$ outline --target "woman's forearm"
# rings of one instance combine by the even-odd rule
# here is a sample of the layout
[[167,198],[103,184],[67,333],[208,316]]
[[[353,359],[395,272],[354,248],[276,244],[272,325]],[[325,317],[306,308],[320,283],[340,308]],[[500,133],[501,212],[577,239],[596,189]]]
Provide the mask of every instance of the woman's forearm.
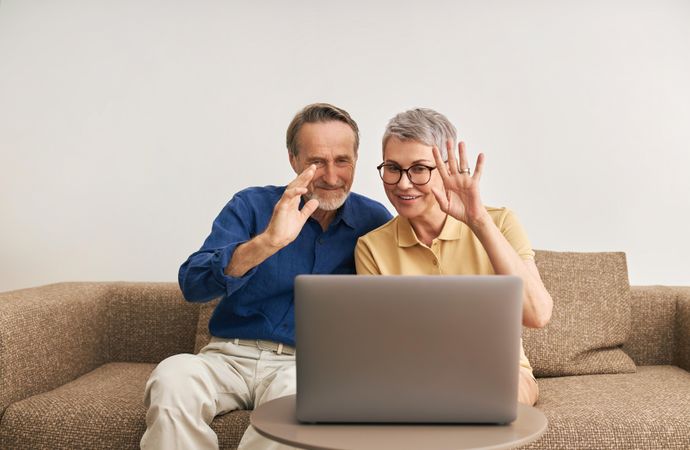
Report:
[[550,319],[552,308],[552,299],[543,284],[533,261],[526,261],[521,258],[495,224],[488,214],[471,224],[471,228],[482,244],[489,257],[496,274],[519,276],[523,281],[523,322],[525,326],[537,328],[545,326]]

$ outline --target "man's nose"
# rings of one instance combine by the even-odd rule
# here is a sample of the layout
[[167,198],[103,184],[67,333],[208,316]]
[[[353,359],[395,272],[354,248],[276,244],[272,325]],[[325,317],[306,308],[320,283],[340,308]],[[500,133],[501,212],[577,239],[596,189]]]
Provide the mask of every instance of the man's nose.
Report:
[[336,167],[333,163],[328,163],[324,165],[322,178],[327,184],[332,185],[337,184],[338,180],[338,175]]

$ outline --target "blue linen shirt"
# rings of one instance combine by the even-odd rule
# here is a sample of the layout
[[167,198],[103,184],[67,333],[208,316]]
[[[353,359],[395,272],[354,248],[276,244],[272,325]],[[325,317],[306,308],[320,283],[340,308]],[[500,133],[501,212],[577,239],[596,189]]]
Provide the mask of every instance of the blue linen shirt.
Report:
[[295,240],[241,277],[226,276],[224,272],[236,247],[249,240],[266,229],[276,204],[285,190],[285,186],[250,187],[235,194],[214,221],[211,232],[199,251],[192,254],[179,269],[178,280],[185,299],[192,302],[204,302],[223,296],[212,315],[209,325],[211,335],[224,338],[259,339],[272,340],[294,346],[294,277],[300,274],[355,274],[354,249],[359,237],[389,221],[392,217],[385,207],[377,202],[355,193],[351,193],[325,232],[316,220],[309,218]]

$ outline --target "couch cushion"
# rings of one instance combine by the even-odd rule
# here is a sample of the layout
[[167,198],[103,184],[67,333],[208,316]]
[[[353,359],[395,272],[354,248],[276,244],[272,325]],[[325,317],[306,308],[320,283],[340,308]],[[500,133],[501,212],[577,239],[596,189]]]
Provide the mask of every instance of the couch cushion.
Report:
[[631,359],[621,348],[631,330],[630,296],[625,253],[571,253],[544,251],[538,250],[535,259],[545,285],[555,302],[550,323],[542,329],[523,329],[523,339],[525,351],[532,365],[536,376],[554,376],[635,372],[635,365]]
[[[34,396],[9,406],[3,416],[0,425],[0,448],[17,450],[30,449],[138,449],[140,440],[145,430],[145,411],[143,400],[145,384],[155,365],[143,363],[111,363],[102,366],[78,379],[52,391]],[[249,422],[249,411],[237,411],[216,418],[211,425],[218,435],[221,449],[231,449],[236,447]]]
[[601,449],[690,449],[690,373],[675,366],[639,366],[637,373],[544,378],[538,380],[540,391],[539,401],[535,406],[543,411],[549,422],[547,431],[540,439],[524,447],[528,449],[554,449],[558,448]]

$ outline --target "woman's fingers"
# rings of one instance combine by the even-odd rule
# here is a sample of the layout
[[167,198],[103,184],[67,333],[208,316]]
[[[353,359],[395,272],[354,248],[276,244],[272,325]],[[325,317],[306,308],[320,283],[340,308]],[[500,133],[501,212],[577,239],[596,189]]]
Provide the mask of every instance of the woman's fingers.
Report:
[[445,163],[441,157],[440,152],[436,146],[433,146],[433,153],[437,169],[441,177],[445,184],[449,176],[448,169]]
[[446,143],[447,150],[448,156],[448,160],[449,170],[450,174],[457,174],[458,172],[458,167],[457,160],[454,151],[452,147],[452,143],[449,139]]
[[434,195],[441,209],[444,213],[448,213],[449,206],[449,202],[444,192],[443,192],[436,188],[432,188],[432,192]]
[[469,166],[467,158],[467,154],[464,141],[460,141],[458,145],[458,149],[460,160],[460,166],[461,173],[466,170],[469,169]]
[[476,181],[479,181],[481,177],[483,170],[485,159],[485,155],[481,152],[478,156],[476,165],[473,177]]

